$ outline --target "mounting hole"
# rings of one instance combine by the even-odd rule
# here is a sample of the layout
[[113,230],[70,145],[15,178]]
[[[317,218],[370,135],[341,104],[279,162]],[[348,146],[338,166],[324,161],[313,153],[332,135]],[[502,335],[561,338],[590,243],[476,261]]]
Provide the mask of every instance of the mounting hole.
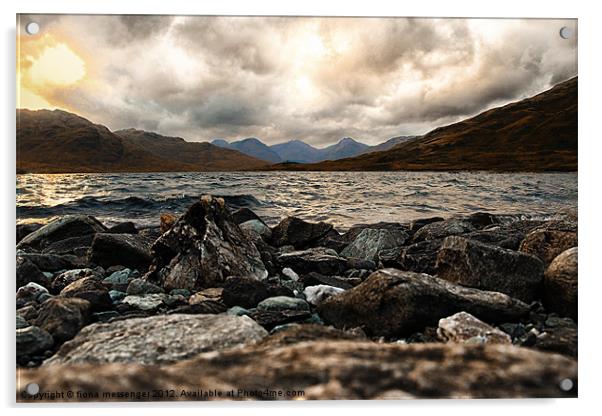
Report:
[[573,30],[570,28],[565,26],[561,28],[559,32],[561,38],[566,39],[570,39],[573,35]]
[[28,384],[27,384],[25,389],[28,394],[34,396],[32,395],[36,395],[40,390],[40,388],[38,384],[36,383],[30,383]]
[[560,382],[560,386],[561,390],[566,391],[571,391],[573,388],[573,384],[572,380],[568,379],[564,379]]
[[30,35],[36,35],[38,32],[39,34],[40,27],[38,23],[36,22],[30,22],[26,24],[25,28],[26,32]]

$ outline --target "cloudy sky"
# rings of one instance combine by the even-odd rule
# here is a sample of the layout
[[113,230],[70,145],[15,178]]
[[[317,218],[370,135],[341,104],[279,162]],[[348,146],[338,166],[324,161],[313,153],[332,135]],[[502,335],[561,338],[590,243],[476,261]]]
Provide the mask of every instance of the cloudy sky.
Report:
[[[179,17],[156,16],[21,16],[18,31],[18,106],[22,108],[59,108],[72,111],[114,130],[133,127],[198,141],[224,138],[230,141],[255,136],[270,144],[297,138],[318,146],[331,144],[348,135],[371,145],[395,136],[420,134],[496,106],[534,94],[577,74],[577,22],[572,20],[411,19],[399,18]],[[39,22],[42,30],[35,36],[25,34],[24,25],[31,21]],[[571,27],[575,35],[567,41],[559,36],[560,27]]]

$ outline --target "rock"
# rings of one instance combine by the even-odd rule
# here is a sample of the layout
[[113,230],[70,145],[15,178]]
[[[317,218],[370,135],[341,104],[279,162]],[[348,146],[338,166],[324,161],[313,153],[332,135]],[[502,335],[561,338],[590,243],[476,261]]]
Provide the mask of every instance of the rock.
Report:
[[466,220],[455,218],[434,222],[423,226],[414,234],[413,239],[414,243],[422,241],[441,239],[449,236],[463,234],[473,231],[477,228]]
[[344,292],[345,290],[337,287],[325,285],[318,285],[314,286],[310,286],[305,288],[303,292],[306,298],[307,302],[313,305],[318,305],[328,298],[337,294]]
[[73,237],[80,237],[106,231],[106,227],[93,217],[82,215],[68,215],[56,219],[24,237],[17,246],[17,249],[26,248],[30,248],[36,250],[41,250],[53,243],[62,240]]
[[321,247],[329,248],[334,250],[339,254],[350,242],[350,241],[334,229],[332,229],[316,241],[315,245]]
[[578,308],[578,248],[574,247],[563,252],[554,259],[545,271],[544,282],[544,289],[543,302],[547,309],[554,311],[563,316],[567,316],[577,320]]
[[577,358],[578,350],[578,328],[574,321],[568,318],[550,318],[546,320],[544,327],[540,333],[536,335],[535,341],[532,347],[545,351],[555,352]]
[[138,232],[136,225],[132,222],[128,221],[126,222],[122,222],[115,225],[109,228],[108,228],[107,232],[111,234],[137,234]]
[[428,217],[430,218],[425,218],[414,220],[410,223],[409,230],[409,232],[413,234],[421,228],[425,226],[426,225],[437,222],[444,221],[444,218],[440,217]]
[[255,220],[263,223],[260,217],[255,214],[251,209],[243,207],[244,208],[240,208],[232,213],[232,218],[235,223],[239,225],[246,222]]
[[445,238],[439,251],[437,259],[437,276],[448,281],[465,286],[504,293],[512,297],[528,302],[538,297],[543,277],[543,263],[537,257],[523,253],[505,249],[456,236]]
[[114,290],[125,292],[127,289],[130,282],[135,278],[139,276],[138,270],[132,270],[128,268],[124,268],[124,269],[114,272],[104,279],[103,278],[103,283],[110,286]]
[[104,324],[92,324],[83,329],[76,338],[61,347],[57,353],[42,365],[49,366],[58,364],[105,363],[119,362],[151,365],[177,362],[197,355],[202,352],[213,351],[255,342],[266,336],[267,332],[249,318],[244,316],[218,315],[189,315],[176,314],[144,318],[135,318]]
[[110,290],[109,293],[109,295],[113,303],[123,300],[127,295],[126,293],[121,291],[115,290]]
[[366,228],[341,252],[341,256],[373,261],[378,259],[378,255],[381,251],[402,246],[408,240],[409,236],[406,232],[400,229],[396,230]]
[[191,296],[191,292],[189,290],[185,289],[173,289],[168,293],[171,295],[180,295],[186,298],[188,298]]
[[303,283],[304,287],[320,285],[325,285],[332,286],[343,289],[349,289],[360,284],[362,280],[358,278],[350,278],[338,276],[328,276],[322,275],[318,273],[313,272],[303,276],[300,281]]
[[208,287],[216,287],[222,285],[227,277],[235,275],[250,277],[260,281],[267,277],[267,272],[256,247],[232,220],[223,199],[203,196],[200,201],[191,206],[185,214],[165,233],[152,245],[154,261],[145,279],[158,284],[168,291],[175,288],[181,288],[193,291]]
[[484,291],[462,287],[438,278],[427,275],[390,269],[383,269],[375,272],[363,283],[338,295],[330,297],[318,306],[318,313],[328,323],[340,328],[362,327],[368,335],[392,337],[409,335],[428,326],[435,326],[440,319],[461,311],[465,311],[487,322],[504,322],[516,320],[530,312],[528,305],[501,293]]
[[527,235],[520,245],[520,251],[534,255],[542,260],[546,267],[562,252],[578,245],[577,232],[549,230],[535,230]]
[[141,278],[135,278],[130,281],[127,287],[126,293],[129,295],[142,295],[156,293],[163,293],[163,289],[158,286],[151,283]]
[[255,234],[259,236],[265,241],[269,241],[272,237],[272,233],[271,229],[260,220],[250,220],[238,225],[244,232],[251,233]]
[[438,336],[444,341],[449,341],[457,343],[470,343],[484,344],[488,343],[511,344],[512,340],[508,334],[485,323],[471,315],[465,312],[460,312],[448,317],[439,320],[437,332]]
[[46,254],[55,254],[60,255],[69,254],[81,257],[85,257],[92,243],[94,237],[94,233],[89,235],[67,238],[50,244],[41,251]]
[[17,308],[19,308],[30,302],[38,302],[38,297],[44,293],[48,293],[48,291],[45,287],[33,282],[31,282],[21,287],[17,290],[16,297],[16,304]]
[[27,327],[31,325],[21,316],[22,315],[16,314],[16,315],[16,329],[26,328]]
[[38,315],[38,305],[29,304],[29,305],[21,307],[16,310],[16,314],[24,319],[28,322],[34,322]]
[[166,213],[160,215],[160,234],[163,234],[169,230],[174,225],[178,218],[177,216],[172,214]]
[[100,279],[102,278],[96,270],[88,268],[83,269],[77,269],[69,270],[65,271],[54,278],[51,286],[53,293],[59,293],[66,287],[72,283],[76,281],[87,277],[91,277],[96,279]]
[[72,338],[78,333],[81,328],[89,322],[91,306],[87,300],[76,298],[55,297],[44,302],[39,309],[37,318],[33,322],[33,324],[45,330],[51,334],[55,341],[60,343],[68,340]]
[[286,267],[282,269],[282,275],[293,281],[298,281],[299,279],[299,275],[293,270],[290,268]]
[[[21,393],[28,383],[44,380],[45,391],[61,390],[110,392],[129,391],[161,391],[166,384],[177,390],[230,391],[244,390],[255,393],[238,399],[270,399],[262,391],[276,388],[291,391],[304,391],[303,399],[363,399],[413,397],[430,399],[437,398],[488,398],[577,397],[577,362],[568,357],[505,345],[413,344],[381,344],[348,340],[326,340],[291,343],[274,347],[260,344],[205,354],[173,365],[155,366],[141,366],[130,364],[76,365],[62,367],[61,372],[51,366],[19,371],[16,386],[18,400],[25,400]],[[561,390],[560,384],[568,378],[575,387],[568,391]],[[177,394],[172,400],[191,399]],[[283,397],[285,401],[299,397]]]
[[39,284],[43,286],[49,286],[49,280],[35,264],[27,258],[22,256],[16,256],[16,287],[22,287],[26,285],[31,282]]
[[82,268],[87,268],[87,263],[85,260],[73,255],[39,254],[41,253],[27,253],[22,251],[18,251],[17,256],[17,265],[20,258],[25,259],[34,264],[37,268],[43,272],[54,272],[64,270]]
[[250,314],[250,311],[246,309],[239,306],[234,306],[230,308],[228,308],[226,313],[229,315],[239,316],[248,315]]
[[259,311],[280,311],[284,310],[307,311],[311,310],[308,303],[302,299],[283,296],[278,296],[274,297],[268,298],[262,301],[256,306]]
[[222,295],[223,301],[228,307],[239,306],[245,308],[252,308],[258,305],[257,304],[270,296],[265,283],[251,278],[241,277],[229,277],[224,284]]
[[287,245],[291,245],[298,249],[302,249],[308,247],[332,230],[333,226],[324,222],[314,223],[307,222],[295,217],[287,217],[280,222],[272,231],[272,245],[278,247]]
[[268,330],[270,330],[277,326],[290,323],[302,321],[310,318],[312,314],[309,310],[294,310],[290,309],[276,310],[260,310],[258,309],[250,312],[249,317]]
[[480,212],[476,212],[462,219],[466,221],[471,224],[477,229],[482,229],[488,226],[494,225],[500,222],[496,216],[492,214],[488,213]]
[[361,334],[350,331],[343,331],[332,327],[315,324],[293,323],[284,325],[275,328],[269,336],[259,341],[258,346],[273,348],[302,342],[334,340],[351,340],[362,341],[367,340],[365,334]]
[[74,297],[87,300],[90,304],[92,311],[99,311],[108,309],[112,307],[112,301],[108,293],[108,289],[95,277],[84,277],[66,286],[60,293],[60,295],[69,298]]
[[204,301],[190,305],[184,305],[176,308],[168,312],[168,314],[219,314],[227,311],[227,307],[220,301],[206,299]]
[[495,245],[504,248],[517,251],[523,239],[523,234],[511,234],[504,232],[489,230],[479,230],[462,235],[462,236],[469,239],[492,245]]
[[125,297],[122,301],[123,304],[126,304],[136,309],[144,311],[155,311],[164,304],[164,301],[167,295],[160,293],[152,293],[154,294],[133,295],[129,295]]
[[337,275],[343,272],[346,267],[346,260],[338,255],[334,250],[322,248],[312,248],[301,251],[295,251],[282,254],[277,257],[278,262],[283,266],[291,268],[301,274],[306,274],[312,272],[316,272],[327,275]]
[[27,327],[16,330],[16,349],[17,357],[27,356],[41,353],[53,347],[54,342],[52,336],[46,331],[36,326],[29,326]]
[[24,224],[17,224],[16,227],[16,242],[17,244],[26,236],[37,230],[43,226],[45,224],[35,223],[28,223]]
[[437,256],[443,240],[439,239],[433,239],[419,242],[405,247],[401,249],[399,255],[395,261],[395,267],[403,270],[429,274],[433,275],[436,274],[436,266]]
[[100,233],[95,236],[89,251],[89,262],[105,267],[116,265],[120,265],[135,269],[147,271],[152,259],[150,248],[152,241],[144,236],[132,234],[116,234]]

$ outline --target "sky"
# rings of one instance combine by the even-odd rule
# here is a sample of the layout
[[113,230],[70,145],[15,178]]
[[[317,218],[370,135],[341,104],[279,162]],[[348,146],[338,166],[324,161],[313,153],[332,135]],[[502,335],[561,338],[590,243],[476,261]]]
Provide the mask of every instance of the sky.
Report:
[[[399,135],[418,135],[500,105],[531,96],[577,74],[577,20],[384,18],[316,18],[272,17],[20,15],[17,36],[17,107],[33,109],[58,108],[78,114],[111,129],[136,128],[195,141],[209,141],[218,137],[231,141],[254,136],[269,144],[298,139],[322,148],[347,136],[371,145]],[[23,29],[30,20],[40,24],[39,34],[29,35]],[[560,27],[570,27],[574,35],[569,40],[559,37]]]

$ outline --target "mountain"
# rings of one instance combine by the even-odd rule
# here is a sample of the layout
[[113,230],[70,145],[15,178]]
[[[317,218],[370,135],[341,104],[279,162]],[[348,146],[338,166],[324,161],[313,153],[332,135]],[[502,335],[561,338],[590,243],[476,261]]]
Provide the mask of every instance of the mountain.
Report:
[[425,135],[399,143],[389,150],[365,154],[357,157],[306,165],[273,165],[267,169],[308,170],[482,170],[505,171],[577,171],[577,93],[578,81],[576,77],[559,84],[549,90],[529,98],[485,111],[474,117],[433,130]]
[[22,109],[17,111],[17,171],[38,173],[99,172],[189,171],[230,170],[241,170],[258,168],[266,163],[232,150],[219,148],[208,143],[191,143],[179,138],[161,136],[157,134],[132,130],[125,130],[115,134],[106,127],[92,122],[75,114],[60,110],[40,110],[34,111]]
[[223,148],[234,149],[249,156],[269,162],[277,163],[283,160],[268,146],[256,138],[247,138],[242,140],[229,143],[221,139],[216,139],[210,143]]
[[322,160],[335,160],[343,158],[352,157],[360,154],[370,148],[368,145],[358,142],[351,138],[347,137],[342,139],[337,143],[333,145],[327,147],[321,150],[321,156]]
[[378,145],[371,146],[362,153],[368,153],[388,150],[392,148],[396,145],[417,137],[419,136],[400,136],[391,138],[384,142]]
[[314,147],[300,140],[292,140],[287,142],[269,146],[275,152],[276,152],[282,161],[296,162],[301,163],[310,163],[320,161],[322,160],[321,155],[321,150]]

